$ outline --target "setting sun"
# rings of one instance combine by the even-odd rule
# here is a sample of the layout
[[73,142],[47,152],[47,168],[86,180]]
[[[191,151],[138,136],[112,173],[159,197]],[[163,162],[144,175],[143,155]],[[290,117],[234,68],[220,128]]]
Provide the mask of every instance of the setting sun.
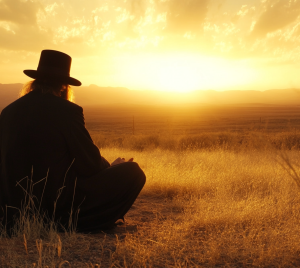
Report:
[[239,61],[227,60],[193,54],[167,54],[151,55],[144,54],[140,55],[131,55],[117,63],[121,66],[123,61],[127,65],[120,67],[123,71],[119,79],[133,89],[152,89],[162,91],[187,92],[204,89],[220,89],[233,87],[247,83],[252,83],[255,79],[255,72],[246,63]]
[[1,0],[0,5],[0,54],[3,63],[0,67],[1,83],[24,83],[28,81],[20,70],[35,68],[41,49],[55,49],[71,55],[73,59],[71,74],[79,78],[85,87],[94,84],[101,86],[124,87],[134,90],[149,90],[173,92],[187,92],[195,90],[260,90],[294,88],[300,87],[298,65],[299,47],[300,9],[299,0],[291,1],[235,0],[221,1],[194,0],[188,1],[173,0],[137,1],[130,0],[114,1],[86,1],[83,9],[80,1],[67,0],[63,1],[27,0]]

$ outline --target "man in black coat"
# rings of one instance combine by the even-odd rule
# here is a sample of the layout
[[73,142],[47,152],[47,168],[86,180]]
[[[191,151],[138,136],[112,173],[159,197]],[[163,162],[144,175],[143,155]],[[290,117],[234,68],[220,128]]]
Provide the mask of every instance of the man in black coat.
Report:
[[110,165],[108,161],[102,157],[98,149],[94,144],[85,126],[82,108],[68,100],[69,96],[69,85],[80,86],[80,82],[69,75],[71,59],[68,55],[57,51],[49,50],[44,50],[41,55],[38,70],[24,70],[25,74],[35,79],[32,83],[28,84],[26,94],[5,108],[0,115],[0,218],[9,228],[13,226],[14,220],[19,217],[20,209],[24,208],[26,200],[30,200],[28,194],[34,197],[33,205],[39,210],[45,212],[48,217],[59,221],[67,228],[71,218],[76,221],[78,231],[89,232],[111,227],[119,219],[123,218],[134,202],[145,183],[145,176],[137,163],[119,158]]

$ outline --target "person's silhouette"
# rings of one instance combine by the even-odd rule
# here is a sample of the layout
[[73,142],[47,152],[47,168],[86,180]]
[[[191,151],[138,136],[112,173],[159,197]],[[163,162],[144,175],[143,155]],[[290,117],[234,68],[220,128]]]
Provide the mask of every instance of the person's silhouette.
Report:
[[23,96],[3,109],[0,118],[0,208],[0,216],[3,222],[10,228],[22,205],[24,194],[23,190],[28,186],[28,181],[33,185],[32,194],[37,205],[50,216],[55,215],[55,219],[60,221],[67,228],[71,212],[80,209],[77,221],[77,231],[88,232],[108,228],[125,215],[132,205],[145,184],[145,175],[136,162],[118,158],[110,165],[108,161],[102,157],[99,150],[94,144],[85,126],[82,108],[70,101],[72,95],[69,85],[80,86],[81,82],[70,76],[71,57],[61,52],[50,50],[43,50],[41,56],[37,70],[24,70],[25,74],[35,80],[24,87]]

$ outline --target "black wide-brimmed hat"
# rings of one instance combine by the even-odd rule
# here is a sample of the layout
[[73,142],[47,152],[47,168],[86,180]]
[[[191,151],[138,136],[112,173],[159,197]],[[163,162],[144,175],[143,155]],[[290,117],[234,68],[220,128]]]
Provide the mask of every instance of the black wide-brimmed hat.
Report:
[[41,79],[46,80],[50,82],[60,82],[75,86],[80,86],[81,82],[74,78],[70,77],[70,71],[72,59],[69,55],[58,51],[52,50],[42,50],[37,70],[23,70],[24,74],[34,79]]

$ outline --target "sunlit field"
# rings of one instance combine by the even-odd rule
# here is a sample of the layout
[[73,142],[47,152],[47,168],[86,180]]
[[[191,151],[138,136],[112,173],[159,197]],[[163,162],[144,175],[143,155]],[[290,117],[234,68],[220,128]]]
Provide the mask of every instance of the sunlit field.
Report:
[[41,215],[29,206],[20,219],[19,224],[15,227],[13,237],[8,239],[3,231],[0,240],[0,259],[1,267],[225,267],[255,266],[266,267],[296,267],[300,265],[300,177],[299,153],[300,145],[298,107],[160,107],[155,108],[141,107],[85,109],[86,125],[95,143],[99,147],[101,154],[111,162],[118,157],[132,158],[139,164],[146,174],[147,182],[136,202],[125,217],[126,225],[120,225],[114,229],[93,234],[79,234],[73,229],[58,233],[56,224],[44,225]]
[[[168,137],[160,137],[160,145],[152,147],[153,137],[128,137],[127,146],[108,145],[101,149],[101,153],[111,162],[118,156],[127,158],[134,157],[146,174],[147,182],[135,204],[126,216],[126,225],[121,225],[113,230],[96,234],[78,234],[72,230],[61,233],[56,232],[55,226],[42,226],[38,219],[33,219],[16,228],[14,238],[7,238],[3,234],[0,241],[0,261],[3,267],[225,267],[248,267],[252,266],[269,267],[298,267],[300,263],[300,192],[295,175],[300,171],[299,161],[300,157],[298,149],[276,149],[265,141],[253,138],[252,146],[240,147],[216,146],[197,148],[190,146],[183,148],[162,146],[168,142]],[[95,144],[104,139],[94,135]],[[137,139],[144,147],[134,147]],[[290,176],[291,168],[296,172]]]
[[[24,192],[22,208],[0,207],[0,268],[139,268],[300,267],[300,34],[300,0],[122,0],[65,1],[49,0],[0,0],[0,111],[30,90],[41,92],[24,98],[4,111],[0,118],[1,174],[8,174],[5,167],[22,160],[20,156],[38,138],[33,146],[39,154],[51,147],[43,162],[53,159],[58,145],[42,144],[47,134],[61,135],[60,142],[71,137],[66,143],[76,154],[59,152],[57,161],[51,161],[46,177],[33,182],[37,176],[14,179]],[[62,187],[57,192],[65,204],[71,204],[69,226],[65,228],[47,217],[38,201],[49,204],[44,195],[45,185],[40,199],[32,195],[34,184],[47,182],[55,168],[60,171],[67,158],[76,155],[77,149],[72,149],[72,140],[80,140],[83,123],[102,154],[110,163],[119,157],[127,159],[134,158],[146,175],[146,184],[125,217],[125,222],[118,221],[114,228],[93,233],[77,233],[76,218],[80,211],[73,211],[76,201],[61,196]],[[54,100],[61,97],[77,104],[83,109],[84,119],[79,108],[67,103],[61,116],[55,110],[50,117],[52,99],[60,105],[67,100]],[[9,231],[2,217],[9,209],[18,209],[20,214]],[[42,114],[54,126],[48,134],[41,120]],[[17,172],[27,172],[26,161],[13,167]],[[94,175],[87,165],[79,165],[81,172]],[[17,148],[15,141],[19,137],[28,143]],[[4,193],[0,203],[16,204],[3,199],[14,197]],[[38,158],[30,147],[27,160]],[[20,149],[21,153],[9,152],[7,148]],[[69,57],[60,53],[40,50],[47,49],[66,53]],[[36,124],[30,119],[31,115],[42,123]],[[41,96],[46,107],[42,107],[38,102]],[[55,190],[50,181],[49,193]],[[15,128],[16,121],[21,123],[20,128]],[[38,133],[43,133],[43,139],[39,140]],[[62,186],[69,181],[66,175]],[[80,185],[80,177],[73,185]],[[21,179],[28,188],[21,187]]]

